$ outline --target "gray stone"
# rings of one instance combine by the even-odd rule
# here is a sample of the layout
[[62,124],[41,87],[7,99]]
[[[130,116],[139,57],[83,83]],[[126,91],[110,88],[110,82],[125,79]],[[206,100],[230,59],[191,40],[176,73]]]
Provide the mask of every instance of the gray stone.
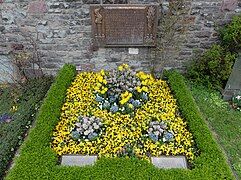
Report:
[[223,99],[226,100],[231,100],[232,96],[237,92],[241,91],[241,77],[240,79],[241,75],[241,53],[240,53],[238,58],[236,60],[235,64],[234,64],[232,72],[229,78],[225,88],[223,92]]
[[41,14],[46,12],[47,10],[47,3],[46,5],[45,1],[31,1],[29,4],[28,8],[28,12],[30,13],[37,14]]
[[47,39],[40,39],[38,40],[44,44],[49,44],[54,43],[54,40],[50,38],[45,38]]
[[187,162],[185,157],[183,156],[162,156],[158,157],[151,157],[151,161],[153,165],[159,168],[169,169],[172,168],[180,168],[187,169]]
[[45,20],[43,20],[41,21],[37,24],[46,26],[47,25],[47,21]]
[[15,19],[14,16],[11,11],[9,12],[2,12],[2,19],[8,24],[12,24],[16,21],[13,20]]
[[0,32],[4,31],[5,29],[5,27],[4,26],[0,26]]
[[210,37],[212,33],[213,32],[207,31],[201,31],[196,33],[196,37],[201,38]]
[[237,6],[238,5],[238,1],[236,0],[224,0],[222,1],[221,10],[224,11],[225,10],[230,11],[234,10]]
[[13,80],[17,80],[16,74],[16,70],[8,57],[4,55],[0,55],[0,83],[10,82],[11,83],[15,81]]
[[66,37],[67,33],[65,30],[61,30],[59,31],[58,32],[58,37],[62,38]]
[[74,155],[66,155],[62,156],[62,158],[61,165],[70,166],[79,166],[94,165],[97,160],[97,156],[90,156]]
[[240,7],[239,9],[236,9],[235,11],[236,13],[240,13],[241,11]]
[[49,27],[45,26],[41,24],[42,25],[38,25],[36,29],[37,29],[37,31],[45,34],[48,33],[49,29]]

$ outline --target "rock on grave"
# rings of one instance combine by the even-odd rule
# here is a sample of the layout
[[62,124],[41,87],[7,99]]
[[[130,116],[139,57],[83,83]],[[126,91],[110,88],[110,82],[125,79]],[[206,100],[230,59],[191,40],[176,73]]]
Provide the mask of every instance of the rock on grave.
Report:
[[187,169],[187,162],[185,156],[161,156],[159,157],[151,157],[151,160],[152,164],[158,168],[170,169],[171,168],[180,168]]
[[236,60],[231,73],[225,88],[222,94],[224,100],[231,100],[233,96],[237,93],[241,91],[241,77],[240,79],[241,73],[241,52]]
[[62,156],[61,165],[68,166],[79,166],[94,165],[94,164],[97,160],[97,156],[90,156],[74,155],[64,155]]

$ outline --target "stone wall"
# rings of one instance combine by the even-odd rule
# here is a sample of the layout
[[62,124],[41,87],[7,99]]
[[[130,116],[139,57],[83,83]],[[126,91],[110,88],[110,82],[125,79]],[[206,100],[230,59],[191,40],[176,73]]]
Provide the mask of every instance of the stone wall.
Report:
[[[128,48],[101,48],[97,50],[93,48],[91,37],[91,24],[89,12],[89,4],[99,2],[96,0],[80,0],[73,2],[69,2],[61,0],[0,0],[0,62],[7,61],[10,57],[11,48],[13,44],[23,44],[25,48],[31,51],[32,47],[25,36],[31,36],[36,42],[41,58],[41,65],[45,72],[53,74],[66,63],[74,63],[79,69],[88,70],[111,69],[122,63],[127,63],[137,69],[141,69],[149,71],[151,66],[158,66],[161,68],[183,68],[198,52],[202,52],[218,39],[216,30],[219,26],[229,22],[232,16],[241,12],[241,3],[236,0],[185,0],[183,7],[186,11],[178,16],[179,21],[175,25],[174,41],[171,43],[165,42],[165,37],[159,41],[165,46],[161,54],[158,49],[143,48],[139,48],[139,54],[129,54]],[[162,5],[160,9],[161,14],[160,19],[164,17],[163,15],[169,11],[169,1],[162,1]],[[129,0],[129,3],[158,3],[154,0]]]

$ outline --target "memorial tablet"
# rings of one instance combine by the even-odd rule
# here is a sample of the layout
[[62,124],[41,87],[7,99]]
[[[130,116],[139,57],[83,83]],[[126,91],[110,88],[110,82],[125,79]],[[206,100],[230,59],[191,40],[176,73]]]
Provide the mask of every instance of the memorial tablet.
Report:
[[145,46],[156,46],[157,19],[158,20],[158,5],[133,5],[129,4],[127,5],[93,5],[90,7],[92,24],[92,33],[95,46],[101,47],[116,46],[124,47]]

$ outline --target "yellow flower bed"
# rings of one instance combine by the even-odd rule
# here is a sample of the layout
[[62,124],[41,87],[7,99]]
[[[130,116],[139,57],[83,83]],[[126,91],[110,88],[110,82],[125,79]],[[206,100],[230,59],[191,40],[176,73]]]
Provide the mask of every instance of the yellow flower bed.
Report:
[[[185,155],[189,161],[193,160],[194,156],[193,139],[192,135],[187,129],[187,125],[185,121],[178,112],[177,104],[167,83],[163,80],[155,79],[150,75],[143,72],[136,73],[139,78],[140,78],[142,86],[135,89],[138,91],[144,91],[148,93],[149,97],[148,101],[145,103],[135,111],[134,116],[129,114],[123,114],[119,112],[113,113],[106,110],[102,110],[98,107],[98,103],[95,99],[95,93],[97,90],[104,94],[107,90],[103,85],[107,84],[105,78],[105,73],[103,70],[99,72],[83,72],[77,75],[77,77],[67,91],[65,102],[63,106],[60,120],[53,133],[52,147],[58,155],[69,154],[98,154],[99,156],[112,157],[116,157],[123,149],[126,145],[131,145],[134,155],[140,158],[146,159],[150,156],[169,155]],[[71,131],[75,125],[79,116],[94,116],[101,119],[103,124],[105,127],[105,131],[93,141],[88,140],[78,141],[74,140],[71,136]],[[173,132],[174,136],[174,140],[170,142],[166,143],[152,141],[150,138],[143,138],[143,132],[147,130],[150,122],[153,118],[160,122],[164,122],[168,126],[169,130]],[[121,95],[123,104],[131,97],[130,93],[125,92]],[[123,70],[124,67],[119,67],[119,70]]]

